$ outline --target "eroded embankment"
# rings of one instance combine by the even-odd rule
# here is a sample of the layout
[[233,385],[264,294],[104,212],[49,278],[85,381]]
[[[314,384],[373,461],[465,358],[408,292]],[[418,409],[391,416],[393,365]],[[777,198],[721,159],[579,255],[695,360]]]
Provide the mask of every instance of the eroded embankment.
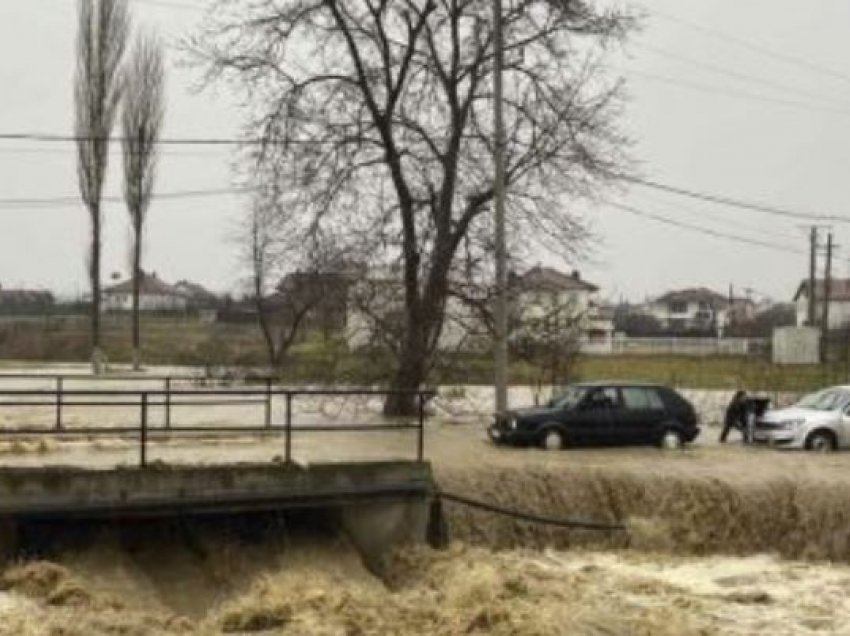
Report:
[[439,469],[437,479],[443,490],[467,494],[507,508],[558,518],[573,518],[626,523],[626,533],[570,530],[520,521],[446,502],[444,507],[452,539],[492,548],[597,546],[602,547],[626,547],[691,555],[775,553],[785,558],[850,562],[850,489],[836,483],[772,478],[768,481],[725,480],[718,478],[646,475],[629,470],[560,467],[512,468]]

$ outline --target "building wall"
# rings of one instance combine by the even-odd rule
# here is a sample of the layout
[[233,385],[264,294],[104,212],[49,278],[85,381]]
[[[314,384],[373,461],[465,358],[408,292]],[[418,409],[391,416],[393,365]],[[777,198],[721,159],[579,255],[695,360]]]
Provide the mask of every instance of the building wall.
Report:
[[[187,300],[183,297],[174,295],[158,294],[144,294],[140,296],[140,311],[184,311],[187,307]],[[128,293],[106,293],[103,297],[103,306],[105,311],[132,311],[132,294]]]
[[[680,323],[682,328],[690,329],[709,326],[714,322],[716,326],[722,328],[727,325],[728,313],[726,309],[720,309],[702,308],[699,302],[689,301],[684,304],[683,311],[673,311],[675,303],[667,302],[653,302],[648,306],[649,313],[661,323],[665,328],[669,329]],[[709,316],[705,319],[700,318],[700,314],[704,314],[708,312]]]
[[[831,329],[837,329],[850,326],[850,301],[846,300],[830,301],[829,310],[829,323],[828,327]],[[801,295],[796,302],[797,326],[802,327],[806,325],[808,318],[808,299],[805,295]],[[822,318],[823,304],[818,302],[815,313],[816,315],[816,320],[819,326]]]

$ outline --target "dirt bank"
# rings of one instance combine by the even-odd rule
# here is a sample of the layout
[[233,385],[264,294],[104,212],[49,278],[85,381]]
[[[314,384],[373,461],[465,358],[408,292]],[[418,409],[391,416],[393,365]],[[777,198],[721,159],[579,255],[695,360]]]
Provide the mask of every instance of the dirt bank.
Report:
[[556,518],[574,518],[626,523],[627,532],[603,533],[580,530],[562,530],[479,511],[449,502],[443,503],[453,538],[493,548],[602,546],[623,547],[693,555],[773,552],[786,558],[850,562],[850,490],[824,481],[798,481],[782,478],[744,483],[713,477],[646,474],[624,469],[543,466],[514,469],[487,467],[471,469],[443,468],[438,474],[441,487],[450,492],[473,493],[477,498],[516,510],[532,512]]

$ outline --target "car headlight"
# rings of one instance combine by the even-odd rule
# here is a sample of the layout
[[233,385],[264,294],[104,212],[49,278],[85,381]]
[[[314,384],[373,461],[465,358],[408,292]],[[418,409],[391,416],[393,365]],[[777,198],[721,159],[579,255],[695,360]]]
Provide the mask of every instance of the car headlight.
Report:
[[796,419],[794,420],[784,420],[779,423],[780,428],[787,430],[797,429],[805,424],[805,419]]
[[515,416],[508,416],[507,421],[508,427],[511,429],[516,429],[517,427],[517,420]]

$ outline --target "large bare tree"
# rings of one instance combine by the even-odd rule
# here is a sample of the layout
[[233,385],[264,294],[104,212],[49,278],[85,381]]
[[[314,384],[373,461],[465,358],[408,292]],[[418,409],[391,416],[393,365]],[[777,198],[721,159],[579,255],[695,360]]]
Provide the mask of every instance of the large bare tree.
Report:
[[[276,169],[264,172],[291,185],[279,193],[303,217],[303,232],[337,233],[346,240],[362,242],[374,265],[399,265],[404,293],[404,330],[392,387],[411,390],[424,382],[439,340],[452,279],[463,276],[463,262],[492,263],[493,147],[492,143],[493,25],[489,0],[257,0],[250,2],[223,2],[191,46],[212,81],[221,78],[233,81],[245,95],[249,133],[265,140],[251,160]],[[600,10],[586,0],[514,0],[505,3],[504,22],[506,64],[504,77],[509,231],[523,238],[520,248],[531,252],[545,246],[563,256],[573,247],[580,227],[570,209],[570,197],[591,195],[622,166],[624,141],[616,126],[621,100],[619,80],[607,78],[603,59],[608,46],[625,36],[634,25],[632,17],[613,10]],[[385,403],[386,414],[409,413],[414,403],[411,397],[395,396]]]
[[144,226],[154,187],[158,154],[158,142],[164,118],[164,69],[162,44],[154,34],[143,34],[138,37],[124,75],[124,89],[121,124],[124,173],[124,196],[131,222],[132,234],[132,332],[134,369],[139,369],[141,365],[140,289],[143,276],[142,263]]
[[102,213],[101,201],[108,163],[110,139],[121,95],[120,69],[129,29],[129,17],[126,0],[78,0],[78,28],[76,48],[76,73],[74,85],[75,119],[75,135],[77,139],[77,170],[80,193],[91,219],[90,253],[87,259],[91,286],[92,363],[95,373],[100,371],[103,358],[101,347],[100,318],[101,292],[100,282]]

